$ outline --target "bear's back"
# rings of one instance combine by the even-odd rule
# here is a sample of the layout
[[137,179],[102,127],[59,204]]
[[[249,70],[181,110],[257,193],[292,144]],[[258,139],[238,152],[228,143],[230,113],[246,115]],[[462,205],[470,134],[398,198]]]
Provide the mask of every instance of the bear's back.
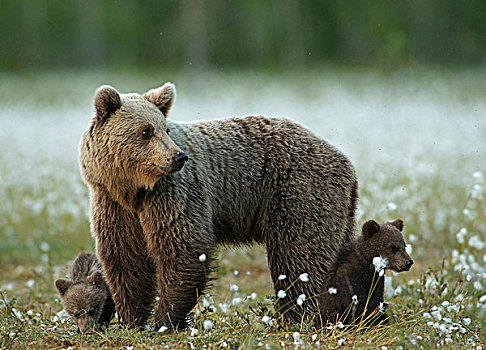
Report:
[[[229,118],[220,120],[188,123],[169,123],[171,139],[189,155],[189,160],[180,173],[168,181],[182,182],[193,198],[206,201],[201,206],[210,209],[216,237],[220,242],[237,243],[263,242],[265,232],[270,224],[267,219],[273,216],[275,211],[289,210],[290,216],[299,220],[298,226],[307,225],[309,232],[317,233],[326,226],[325,230],[346,231],[345,237],[341,233],[337,238],[336,247],[348,239],[353,229],[354,215],[357,197],[357,182],[353,166],[341,152],[300,125],[286,119],[252,116],[241,118]],[[321,254],[323,241],[319,239],[314,245],[317,255]],[[311,238],[303,234],[303,239]]]

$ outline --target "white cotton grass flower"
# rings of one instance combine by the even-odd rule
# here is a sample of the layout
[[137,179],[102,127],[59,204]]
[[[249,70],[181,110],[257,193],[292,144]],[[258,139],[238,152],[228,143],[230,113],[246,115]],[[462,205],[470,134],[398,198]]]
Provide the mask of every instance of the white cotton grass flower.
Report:
[[357,295],[353,295],[352,298],[353,303],[356,305],[358,304],[358,297]]
[[206,253],[205,255],[204,253],[199,256],[199,261],[202,263],[204,263],[207,259]]
[[410,243],[414,243],[418,241],[418,237],[417,236],[413,234],[409,234],[409,236],[408,240]]
[[282,299],[286,297],[287,295],[287,293],[283,290],[279,290],[277,294],[278,298]]
[[378,308],[378,309],[380,313],[385,313],[386,311],[386,306],[388,305],[382,302],[380,302]]
[[411,255],[413,252],[413,246],[411,244],[407,244],[405,248],[405,250],[407,253],[407,254]]
[[218,305],[219,309],[222,313],[227,314],[229,311],[229,305],[225,303],[219,303]]
[[329,294],[337,294],[337,288],[333,287],[330,287],[328,290]]
[[468,244],[469,246],[477,249],[477,250],[481,250],[484,248],[485,244],[477,235],[475,235],[468,240]]
[[456,233],[456,238],[458,243],[463,244],[465,242],[464,237],[465,237],[467,233],[467,229],[463,227],[463,228],[460,229],[458,233]]
[[469,318],[463,318],[463,324],[467,326],[471,324],[471,319]]
[[481,171],[477,171],[473,173],[473,178],[476,183],[482,183],[484,180],[484,176]]
[[300,294],[302,295],[299,295],[296,301],[297,305],[301,306],[306,299],[306,295],[304,294]]
[[441,321],[442,320],[442,316],[440,310],[435,310],[431,312],[431,314],[437,321]]
[[205,298],[202,298],[202,305],[204,308],[208,308],[211,304],[209,300]]
[[270,316],[264,315],[261,320],[263,323],[268,324],[271,322],[271,318],[269,317]]
[[52,321],[56,323],[58,322],[63,323],[64,323],[71,318],[70,317],[68,313],[63,309],[57,313],[52,317]]
[[22,318],[22,313],[18,310],[15,308],[13,308],[11,309],[13,313],[20,321],[24,321],[23,316]]
[[471,192],[471,197],[475,199],[482,199],[483,191],[483,187],[479,184],[475,184],[472,189]]
[[245,299],[246,300],[250,300],[248,299],[255,300],[257,296],[257,293],[256,292],[252,292],[251,294],[246,296]]
[[302,273],[299,277],[299,279],[303,282],[308,282],[308,280],[309,282],[308,273]]
[[161,326],[158,331],[159,333],[163,333],[168,330],[168,327],[164,326]]
[[213,328],[214,324],[212,320],[204,320],[203,323],[203,327],[205,330],[209,330]]
[[50,247],[49,243],[45,242],[41,242],[40,247],[40,248],[42,251],[47,253],[50,249]]
[[395,296],[400,295],[402,292],[402,286],[398,285],[397,288],[394,289],[393,294]]
[[278,280],[284,280],[288,277],[284,274],[282,274],[278,276]]
[[231,300],[231,304],[234,306],[239,305],[243,300],[243,298],[237,296],[235,297]]
[[35,284],[35,280],[31,278],[32,279],[29,279],[26,283],[27,287],[29,288],[33,288]]
[[391,202],[390,202],[386,205],[386,209],[390,211],[393,211],[397,209],[397,205],[395,203]]
[[293,336],[294,344],[297,345],[301,344],[302,342],[301,338],[300,333],[296,331],[296,332],[293,333]]
[[379,256],[377,256],[373,258],[372,263],[375,267],[376,272],[378,272],[380,277],[384,275],[385,269],[386,269],[388,265],[388,261],[385,257]]
[[231,284],[230,287],[230,291],[235,292],[237,292],[239,289],[238,285],[234,284]]

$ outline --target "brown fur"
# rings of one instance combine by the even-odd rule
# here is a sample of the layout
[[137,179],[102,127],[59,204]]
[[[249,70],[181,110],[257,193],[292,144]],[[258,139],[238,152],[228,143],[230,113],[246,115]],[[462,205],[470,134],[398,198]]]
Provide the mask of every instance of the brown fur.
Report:
[[[317,312],[317,301],[309,298],[304,309],[296,305],[296,297],[303,293],[309,296],[320,294],[325,274],[339,249],[354,233],[357,195],[357,182],[353,166],[338,150],[300,126],[288,120],[260,117],[232,118],[208,122],[176,123],[165,119],[175,97],[174,85],[168,83],[145,94],[120,94],[121,108],[111,87],[101,87],[95,94],[96,115],[81,140],[80,157],[82,175],[90,188],[92,230],[96,239],[98,253],[114,298],[119,315],[127,325],[144,325],[154,301],[157,287],[160,298],[155,313],[156,326],[184,327],[186,316],[194,306],[207,283],[217,245],[260,243],[267,246],[268,259],[275,290],[287,290],[288,298],[280,301],[283,314],[291,320],[298,322],[303,314]],[[189,155],[189,160],[180,172],[175,157],[183,151]],[[309,273],[309,283],[299,281],[290,286],[304,272]],[[197,259],[203,252],[208,258],[203,264]],[[286,280],[278,280],[279,274],[288,275]],[[146,139],[147,130],[154,135]]]
[[[384,288],[384,275],[380,276],[373,264],[373,257],[380,256],[387,259],[388,263],[386,268],[399,272],[409,270],[413,262],[405,250],[406,246],[401,232],[403,228],[403,220],[398,220],[380,225],[372,220],[366,222],[363,226],[361,235],[347,243],[340,251],[323,284],[323,293],[319,300],[320,318],[316,324],[319,328],[328,322],[335,323],[339,320],[345,324],[358,323],[362,320],[369,324],[375,324],[386,321],[386,316],[382,312],[369,317],[383,302]],[[337,288],[337,294],[329,294],[329,288]],[[357,296],[358,304],[352,302],[353,294]]]
[[93,327],[108,326],[115,313],[115,306],[107,285],[103,277],[101,266],[95,254],[91,253],[82,253],[74,260],[71,272],[71,280],[59,279],[55,281],[55,285],[60,294],[64,308],[69,315],[74,319],[80,331],[84,333],[87,330]]

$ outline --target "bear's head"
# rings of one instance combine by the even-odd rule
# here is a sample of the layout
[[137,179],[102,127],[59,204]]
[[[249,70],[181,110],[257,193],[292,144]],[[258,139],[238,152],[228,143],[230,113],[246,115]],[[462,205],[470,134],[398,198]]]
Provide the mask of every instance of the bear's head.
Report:
[[55,280],[55,285],[61,297],[65,311],[73,318],[77,325],[80,332],[84,332],[91,328],[96,327],[101,316],[107,295],[107,287],[101,272],[97,271],[88,277],[86,281],[74,282],[70,280],[62,279]]
[[176,145],[170,137],[170,131],[166,118],[174,102],[176,94],[175,85],[166,82],[163,86],[149,91],[142,95],[134,93],[126,94],[120,94],[111,86],[102,86],[96,90],[94,100],[95,114],[88,129],[83,135],[80,147],[80,159],[82,175],[88,184],[103,186],[116,197],[127,195],[119,192],[136,192],[139,188],[151,189],[160,178],[180,170],[188,159],[187,155]]
[[398,219],[392,222],[388,222],[380,225],[376,221],[370,220],[364,223],[362,227],[362,235],[359,240],[359,250],[361,255],[371,264],[374,257],[381,257],[385,268],[391,269],[397,272],[408,271],[414,262],[406,251],[406,245],[403,238],[402,232],[404,225],[402,219]]

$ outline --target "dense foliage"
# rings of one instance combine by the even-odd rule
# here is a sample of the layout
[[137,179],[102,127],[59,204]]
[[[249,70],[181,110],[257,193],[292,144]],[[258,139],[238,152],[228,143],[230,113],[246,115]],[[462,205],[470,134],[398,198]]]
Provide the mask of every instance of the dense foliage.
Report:
[[0,70],[90,66],[147,66],[178,68],[202,68],[229,69],[235,67],[259,67],[275,69],[298,68],[330,62],[342,64],[372,65],[381,67],[408,66],[418,63],[461,64],[481,64],[485,59],[486,35],[486,2],[480,0],[462,1],[385,1],[371,0],[349,1],[292,0],[272,1],[233,1],[211,0],[206,1],[130,0],[108,1],[23,0],[2,2],[0,14],[0,48]]

